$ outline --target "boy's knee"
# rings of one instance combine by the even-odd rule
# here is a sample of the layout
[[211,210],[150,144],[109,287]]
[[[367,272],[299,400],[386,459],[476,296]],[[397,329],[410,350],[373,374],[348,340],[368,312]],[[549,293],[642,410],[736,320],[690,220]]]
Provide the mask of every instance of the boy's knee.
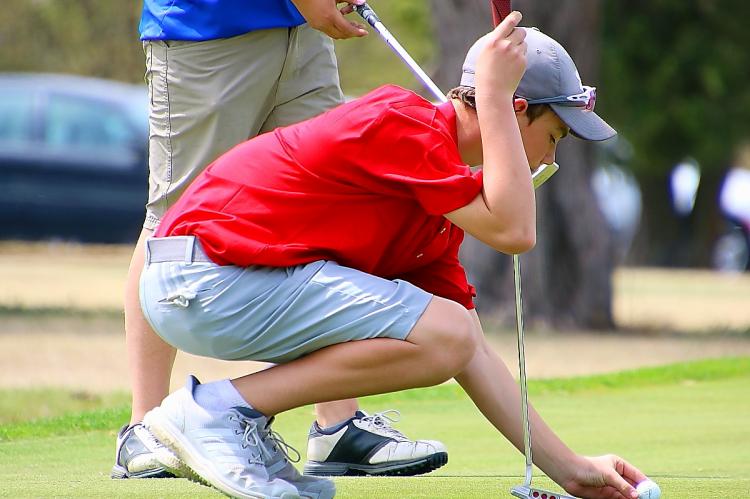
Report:
[[459,304],[455,303],[455,309],[446,334],[446,342],[444,346],[446,352],[449,352],[452,358],[452,370],[451,377],[463,370],[473,357],[477,346],[475,330],[476,325],[470,314],[464,307]]
[[420,338],[428,349],[435,375],[441,382],[449,379],[461,372],[472,358],[477,346],[475,330],[476,326],[470,314],[464,307],[457,303],[449,300],[435,297],[427,312],[430,316],[425,318],[425,329]]

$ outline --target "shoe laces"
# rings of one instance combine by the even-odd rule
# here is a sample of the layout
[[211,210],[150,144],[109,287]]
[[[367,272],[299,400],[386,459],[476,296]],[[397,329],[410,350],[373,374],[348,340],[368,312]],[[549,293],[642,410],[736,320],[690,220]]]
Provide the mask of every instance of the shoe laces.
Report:
[[372,427],[379,432],[398,440],[408,440],[404,434],[392,427],[392,423],[396,423],[400,421],[400,413],[398,410],[390,409],[385,411],[380,412],[360,418],[360,420]]
[[[285,441],[281,435],[273,430],[269,427],[267,427],[267,432],[264,440],[269,440],[271,444],[271,449],[276,452],[280,453],[287,460],[296,463],[301,460],[301,455],[294,447],[287,443]],[[269,458],[273,458],[273,456],[269,454]],[[293,453],[294,457],[290,457]]]
[[[235,434],[242,435],[241,440],[241,445],[242,449],[248,449],[250,456],[248,460],[248,464],[257,464],[264,465],[264,460],[262,454],[263,445],[258,434],[258,425],[256,421],[241,415],[231,415],[229,420],[237,423],[240,428],[240,431],[235,430]],[[261,452],[255,452],[256,448]]]

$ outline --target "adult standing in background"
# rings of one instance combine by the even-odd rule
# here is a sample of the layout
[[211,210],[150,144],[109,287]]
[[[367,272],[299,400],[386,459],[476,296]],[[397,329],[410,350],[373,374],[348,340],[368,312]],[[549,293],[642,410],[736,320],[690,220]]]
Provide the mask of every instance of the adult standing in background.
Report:
[[[174,457],[150,435],[140,423],[145,413],[160,404],[167,395],[176,351],[157,336],[142,316],[137,286],[144,263],[144,243],[158,225],[161,217],[199,173],[222,153],[253,136],[312,117],[343,102],[332,40],[366,36],[367,30],[343,17],[364,0],[191,0],[144,0],[140,31],[146,57],[146,77],[149,93],[149,192],[144,225],[130,263],[125,294],[125,332],[132,393],[131,421],[118,434],[113,478],[170,477],[169,467]],[[316,419],[310,432],[317,442],[308,446],[308,461],[317,464],[336,464],[332,467],[354,473],[420,474],[442,466],[448,458],[444,447],[436,441],[412,441],[390,426],[390,419],[378,414],[370,415],[358,410],[356,399],[316,405]],[[326,427],[347,425],[347,435],[325,433]],[[374,456],[388,455],[374,463]]]

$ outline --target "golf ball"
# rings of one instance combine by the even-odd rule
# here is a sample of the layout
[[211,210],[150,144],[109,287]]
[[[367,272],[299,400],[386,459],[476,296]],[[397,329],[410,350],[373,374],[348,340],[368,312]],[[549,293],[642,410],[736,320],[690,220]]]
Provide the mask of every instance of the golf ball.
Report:
[[639,495],[638,496],[639,499],[659,499],[661,494],[659,486],[654,482],[647,479],[637,484],[636,489]]

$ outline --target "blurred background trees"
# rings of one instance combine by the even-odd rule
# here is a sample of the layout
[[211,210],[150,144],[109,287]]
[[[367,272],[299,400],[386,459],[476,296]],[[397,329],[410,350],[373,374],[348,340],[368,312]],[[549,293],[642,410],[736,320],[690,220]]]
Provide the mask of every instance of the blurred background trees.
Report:
[[[750,37],[746,22],[750,17],[750,3],[730,0],[707,0],[688,2],[678,0],[634,1],[625,2],[604,1],[605,28],[602,32],[602,85],[605,90],[602,108],[635,147],[631,165],[643,191],[645,209],[637,249],[637,260],[659,265],[704,266],[709,263],[711,244],[720,226],[717,209],[717,190],[721,179],[739,143],[750,136],[750,53],[747,49]],[[671,242],[679,238],[680,223],[676,220],[666,195],[670,169],[687,156],[695,158],[701,168],[702,176],[694,212],[690,220],[692,236],[682,241],[683,247],[675,248]]]
[[3,0],[0,10],[0,71],[61,72],[119,80],[129,82],[142,82],[144,73],[144,57],[142,47],[138,40],[138,27],[141,5],[140,0],[101,1],[97,0]]
[[[745,25],[750,16],[750,3],[738,0],[662,1],[564,0],[557,2],[518,0],[513,5],[524,13],[524,25],[535,25],[565,44],[577,62],[584,81],[599,88],[598,112],[620,131],[625,141],[605,150],[571,139],[561,147],[558,160],[562,167],[556,178],[539,191],[539,247],[523,258],[528,318],[553,325],[604,328],[611,326],[611,275],[617,264],[688,266],[709,266],[713,246],[724,226],[717,206],[718,188],[738,144],[750,137],[749,33]],[[143,81],[143,55],[137,32],[141,0],[4,0],[0,15],[0,71],[64,72],[135,82]],[[462,58],[472,41],[492,27],[487,0],[370,0],[387,26],[444,90],[458,83]],[[344,91],[353,97],[383,83],[396,83],[423,93],[420,83],[375,34],[364,39],[336,42]],[[613,230],[611,219],[591,186],[599,165],[614,161],[634,175],[644,204],[633,246],[623,245]],[[464,253],[471,260],[470,271],[483,296],[480,307],[502,318],[510,315],[512,285],[507,257],[493,255],[469,243]],[[674,211],[669,186],[674,165],[693,157],[701,173],[694,210],[680,216]]]

